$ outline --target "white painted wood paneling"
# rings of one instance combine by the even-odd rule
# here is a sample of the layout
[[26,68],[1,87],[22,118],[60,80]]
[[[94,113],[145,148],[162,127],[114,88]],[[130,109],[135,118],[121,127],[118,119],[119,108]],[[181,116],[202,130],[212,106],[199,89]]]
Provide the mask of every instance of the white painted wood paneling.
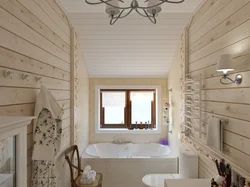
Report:
[[[167,77],[168,68],[175,53],[178,40],[184,27],[188,22],[190,15],[186,13],[180,14],[161,14],[158,18],[158,24],[153,25],[147,20],[135,15],[131,15],[135,18],[130,18],[122,20],[113,26],[109,26],[109,19],[105,18],[103,14],[94,14],[79,13],[75,14],[70,14],[72,22],[75,26],[80,42],[83,47],[83,55],[89,72],[91,77]],[[163,57],[163,60],[158,59]]]
[[[178,5],[172,5],[168,4],[162,6],[163,11],[157,18],[157,24],[152,24],[149,20],[142,17],[135,13],[133,13],[124,19],[120,20],[114,25],[110,26],[109,23],[109,19],[104,10],[105,5],[95,6],[87,5],[84,0],[60,0],[69,14],[72,23],[75,27],[82,47],[82,51],[86,65],[88,69],[90,77],[167,77],[168,71],[177,48],[177,45],[184,28],[189,22],[192,13],[203,0],[186,0],[185,3]],[[125,1],[126,5],[129,1]]]
[[[66,8],[68,12],[80,12],[97,13],[104,12],[105,8],[105,5],[93,6],[91,6],[85,3],[85,0],[60,0],[62,3]],[[185,2],[184,3],[179,5],[167,4],[162,5],[163,11],[164,12],[171,12],[175,13],[176,12],[180,13],[185,12],[192,13],[197,7],[200,4],[201,0],[185,0]],[[124,4],[125,6],[130,4],[131,1],[130,0],[126,0]],[[138,0],[139,3],[145,5],[144,0]],[[120,4],[121,6],[123,5],[121,4]]]

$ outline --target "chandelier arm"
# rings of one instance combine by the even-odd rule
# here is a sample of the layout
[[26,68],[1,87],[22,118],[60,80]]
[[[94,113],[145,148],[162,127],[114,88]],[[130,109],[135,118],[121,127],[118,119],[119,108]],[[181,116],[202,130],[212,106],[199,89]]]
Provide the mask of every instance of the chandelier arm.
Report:
[[147,9],[156,7],[161,5],[166,2],[161,0],[160,0],[161,2],[152,6],[144,7],[139,6],[136,8],[141,9]]
[[110,25],[114,25],[117,21],[119,18],[119,16],[115,18],[111,18],[110,21]]
[[[140,7],[142,6],[136,7],[140,9],[145,9],[152,8],[162,5],[163,3],[167,3],[178,4],[182,3],[186,0],[174,1],[164,0],[158,0],[161,1],[161,2],[152,6],[146,7]],[[150,1],[148,0],[144,1],[146,2]]]
[[[113,0],[99,0],[99,2],[95,2],[95,3],[88,1],[90,0],[85,0],[86,3],[92,5],[105,4],[117,9],[124,10],[132,8],[130,7],[132,6],[126,7],[121,7],[115,6],[109,3],[109,2]],[[119,1],[124,2],[122,0]]]
[[[116,8],[122,10],[130,9],[131,7],[132,6],[126,7],[121,7],[115,6],[111,4],[108,2],[102,0],[98,0],[101,1],[107,5],[109,5],[111,7]],[[111,1],[112,1],[113,0],[111,0]]]
[[149,17],[153,18],[154,16],[148,14],[148,16],[143,14],[142,14],[137,8],[136,11],[140,16],[148,18]]
[[175,1],[163,0],[163,1],[168,3],[179,4],[184,2],[186,0]]
[[149,20],[154,24],[156,24],[157,21],[156,20],[155,16],[151,17],[150,16],[146,11],[144,8],[143,10]]
[[122,10],[117,17],[112,17],[110,21],[110,25],[114,25],[118,20],[119,19],[123,18],[129,15],[132,11],[132,8],[128,13],[123,16],[122,15],[125,10]]
[[85,0],[86,3],[92,5],[96,5],[105,3],[106,4],[108,2],[113,1],[111,0],[104,1],[98,0],[101,2],[90,2],[89,0]]
[[[128,12],[124,15],[122,16],[121,14],[120,17],[118,19],[124,18],[128,16],[133,10],[132,8],[128,11],[130,12]],[[117,17],[113,17],[113,19],[116,19],[119,15]],[[124,11],[124,10],[123,9],[123,11]]]

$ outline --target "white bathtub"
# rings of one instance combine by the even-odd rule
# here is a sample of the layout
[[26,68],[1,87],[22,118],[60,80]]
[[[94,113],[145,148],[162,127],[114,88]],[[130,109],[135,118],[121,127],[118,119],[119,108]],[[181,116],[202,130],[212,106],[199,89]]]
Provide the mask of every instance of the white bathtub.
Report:
[[108,143],[100,143],[96,144],[92,144],[87,147],[84,154],[82,156],[82,167],[89,165],[95,170],[103,174],[103,187],[142,187],[142,178],[146,175],[152,173],[157,173],[174,174],[178,172],[178,158],[170,153],[172,152],[169,147],[154,143],[146,144],[126,144],[120,145]]
[[125,144],[121,144],[103,143],[99,143],[97,144],[91,144],[86,148],[85,153],[90,156],[100,158],[150,158],[165,157],[171,153],[170,147],[155,143],[143,144],[131,144],[133,143]]

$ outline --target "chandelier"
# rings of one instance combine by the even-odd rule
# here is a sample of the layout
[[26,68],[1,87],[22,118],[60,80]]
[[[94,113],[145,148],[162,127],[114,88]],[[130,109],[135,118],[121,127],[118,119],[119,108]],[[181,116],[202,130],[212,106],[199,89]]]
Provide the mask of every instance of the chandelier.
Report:
[[118,20],[127,17],[131,12],[135,11],[141,16],[147,18],[154,24],[156,24],[156,17],[161,11],[162,10],[161,5],[164,3],[179,4],[184,2],[185,0],[172,1],[168,0],[146,0],[145,3],[147,3],[147,6],[140,6],[137,0],[132,0],[130,6],[119,6],[119,3],[124,3],[124,1],[122,0],[97,0],[97,2],[93,2],[93,0],[85,0],[87,4],[93,5],[102,4],[106,4],[106,13],[109,15],[110,19],[110,25],[114,25],[117,21]]

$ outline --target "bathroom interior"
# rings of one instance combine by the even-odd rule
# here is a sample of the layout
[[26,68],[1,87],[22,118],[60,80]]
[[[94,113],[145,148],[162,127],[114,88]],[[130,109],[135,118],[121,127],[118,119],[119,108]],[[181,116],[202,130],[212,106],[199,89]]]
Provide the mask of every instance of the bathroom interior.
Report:
[[[0,187],[155,187],[202,186],[249,187],[250,175],[250,13],[250,0],[79,0],[0,0],[0,7]],[[76,172],[76,165],[82,169]],[[75,168],[70,164],[74,162]]]

